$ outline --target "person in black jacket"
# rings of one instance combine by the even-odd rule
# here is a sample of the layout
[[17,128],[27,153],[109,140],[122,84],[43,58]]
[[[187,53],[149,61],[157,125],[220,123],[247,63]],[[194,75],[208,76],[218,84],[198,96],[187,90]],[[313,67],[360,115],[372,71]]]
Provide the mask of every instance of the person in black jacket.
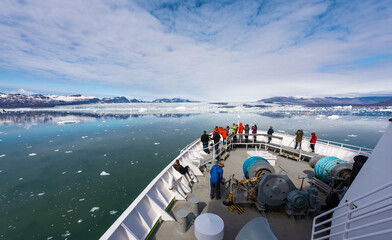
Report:
[[213,138],[215,147],[215,153],[218,154],[219,152],[219,148],[220,134],[218,132],[215,132],[214,136],[213,134]]
[[210,152],[208,147],[209,139],[210,141],[210,136],[206,134],[206,131],[204,131],[204,133],[201,137],[201,141],[203,144],[203,150],[207,153],[209,154]]
[[184,167],[180,164],[179,160],[176,160],[175,165],[173,167],[180,173],[185,176],[189,183],[191,183],[191,182],[193,178],[193,176],[191,170],[190,171],[189,166]]

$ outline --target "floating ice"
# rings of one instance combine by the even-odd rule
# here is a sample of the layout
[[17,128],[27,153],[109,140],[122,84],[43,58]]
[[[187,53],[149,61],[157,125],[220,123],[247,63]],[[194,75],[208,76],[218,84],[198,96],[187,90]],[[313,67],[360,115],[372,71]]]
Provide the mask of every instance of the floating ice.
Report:
[[77,173],[82,173],[82,170],[78,170]]
[[278,132],[282,133],[286,132],[283,130],[277,130]]
[[101,121],[104,123],[106,123],[106,121]]
[[19,180],[23,180],[23,178],[19,178]]
[[344,141],[349,142],[351,140],[347,139],[344,139]]
[[342,118],[338,115],[333,115],[326,117],[329,119],[335,120],[336,119]]
[[102,155],[105,157],[108,155],[106,154]]
[[28,146],[25,148],[30,149],[32,148],[32,146]]
[[101,208],[99,207],[93,207],[90,211],[90,212],[94,212],[99,210]]
[[73,212],[73,209],[71,209],[66,212],[70,213],[68,212]]
[[29,156],[36,156],[38,154],[36,153],[30,153]]
[[100,174],[100,176],[107,176],[111,174],[104,171],[103,170]]
[[80,219],[76,222],[79,223],[84,222],[82,221],[84,220]]
[[3,170],[0,170],[0,174],[2,171]]
[[63,175],[67,172],[65,171],[61,173],[63,174]]
[[84,139],[89,137],[88,136],[83,136],[80,138]]
[[84,201],[86,199],[83,198],[81,199],[78,200],[80,201]]
[[0,142],[4,140],[0,139]]
[[112,210],[108,213],[110,213],[112,215],[116,214],[118,211]]
[[351,134],[346,136],[350,137],[354,137],[352,138],[359,136],[357,135]]
[[47,240],[49,240],[53,239],[53,236],[49,236],[51,237],[47,237]]
[[43,192],[42,193],[38,193],[38,196],[42,196],[46,193]]
[[155,142],[154,145],[159,145],[161,143],[159,142]]
[[69,231],[70,230],[66,230],[66,232],[60,236],[64,237],[67,237],[71,235]]
[[72,153],[72,151],[65,151],[65,153],[68,153],[66,154],[71,153]]
[[54,141],[52,140],[48,141],[51,143]]
[[81,122],[78,120],[69,120],[67,121],[63,121],[57,122],[57,124],[62,125],[71,124],[75,124]]
[[58,149],[53,150],[56,152],[57,152],[60,150]]
[[154,153],[155,156],[158,156],[158,153]]
[[5,155],[7,154],[2,154],[1,156],[0,154],[0,158],[7,156]]

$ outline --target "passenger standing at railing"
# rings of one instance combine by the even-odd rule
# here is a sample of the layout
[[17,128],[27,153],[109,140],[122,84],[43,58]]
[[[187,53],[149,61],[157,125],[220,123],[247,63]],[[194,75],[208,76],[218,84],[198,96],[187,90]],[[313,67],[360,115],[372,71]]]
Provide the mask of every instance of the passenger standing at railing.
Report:
[[201,141],[203,145],[203,150],[207,153],[209,154],[210,152],[208,147],[209,139],[210,141],[210,137],[207,133],[206,135],[206,131],[204,131],[204,133],[201,137]]
[[233,138],[234,143],[236,140],[236,135],[238,128],[237,130],[238,126],[234,123],[233,122],[232,134],[234,135]]
[[314,131],[312,134],[312,136],[310,142],[310,147],[312,150],[312,152],[315,152],[315,144],[317,140],[317,137]]
[[296,141],[294,149],[296,149],[298,145],[300,150],[301,149],[301,145],[303,136],[303,131],[301,128],[300,130],[296,130],[298,131],[294,134],[296,135],[295,141]]
[[218,154],[219,152],[219,146],[220,136],[217,131],[216,131],[214,135],[213,134],[213,139],[215,147],[215,153]]
[[238,133],[241,134],[239,137],[241,141],[243,138],[243,136],[242,136],[244,129],[244,127],[242,123],[241,122],[238,129]]
[[250,129],[250,128],[248,124],[246,124],[244,128],[245,134],[246,134],[245,137],[245,141],[247,144],[248,140],[249,134],[248,136]]
[[[273,126],[270,126],[267,132],[267,134],[272,136],[274,132],[273,128],[271,127]],[[268,143],[270,143],[272,139],[271,137],[268,137]]]
[[216,126],[212,133],[213,136],[217,131],[218,133],[218,126]]
[[252,126],[253,142],[256,142],[257,138],[256,133],[257,135],[257,125],[255,124],[256,125]]
[[226,129],[222,128],[221,133],[221,135],[223,139],[223,144],[226,144],[226,139],[228,135],[228,131],[227,133]]

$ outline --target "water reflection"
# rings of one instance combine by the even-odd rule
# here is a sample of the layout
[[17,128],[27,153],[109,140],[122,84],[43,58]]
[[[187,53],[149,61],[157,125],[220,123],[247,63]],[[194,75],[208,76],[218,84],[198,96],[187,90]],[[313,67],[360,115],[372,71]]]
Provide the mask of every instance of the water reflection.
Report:
[[72,112],[50,111],[10,111],[0,114],[0,124],[24,124],[33,122],[38,123],[54,122],[75,121],[82,121],[86,122],[99,119],[119,119],[139,118],[147,116],[153,116],[159,118],[176,118],[189,117],[196,114],[125,114],[103,113],[81,112]]

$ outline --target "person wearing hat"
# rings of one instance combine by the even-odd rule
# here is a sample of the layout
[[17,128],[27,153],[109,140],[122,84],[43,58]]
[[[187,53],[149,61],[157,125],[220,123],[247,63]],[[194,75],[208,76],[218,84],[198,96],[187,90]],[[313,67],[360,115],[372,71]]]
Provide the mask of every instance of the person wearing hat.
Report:
[[218,201],[221,198],[220,193],[220,183],[222,182],[223,176],[223,170],[224,164],[221,160],[218,165],[215,165],[211,168],[210,173],[211,177],[210,178],[210,185],[211,189],[210,196],[211,200],[214,199],[215,196]]

